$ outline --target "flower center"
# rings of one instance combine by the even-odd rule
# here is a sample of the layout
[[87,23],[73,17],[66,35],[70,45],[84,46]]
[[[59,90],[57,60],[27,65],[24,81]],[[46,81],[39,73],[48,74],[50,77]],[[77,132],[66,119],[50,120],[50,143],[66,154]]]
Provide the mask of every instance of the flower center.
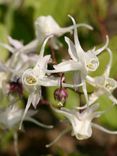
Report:
[[89,62],[88,62],[86,66],[87,66],[88,70],[95,71],[97,69],[98,65],[98,61],[94,59],[93,59]]
[[31,84],[35,84],[37,81],[35,77],[34,79],[34,77],[30,75],[26,77],[26,82],[31,85]]
[[88,63],[90,64],[87,64],[87,66],[89,69],[93,69],[94,67],[92,63]]

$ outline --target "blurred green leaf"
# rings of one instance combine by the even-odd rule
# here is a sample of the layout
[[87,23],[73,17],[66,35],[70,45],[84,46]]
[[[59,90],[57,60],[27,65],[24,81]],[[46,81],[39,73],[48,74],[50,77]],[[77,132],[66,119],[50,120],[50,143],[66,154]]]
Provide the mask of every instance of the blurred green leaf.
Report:
[[100,110],[107,110],[107,111],[104,115],[99,118],[99,120],[100,120],[102,124],[107,125],[109,127],[111,127],[117,129],[117,107],[115,106],[112,107],[112,103],[108,98],[107,96],[101,96],[98,101],[99,101],[100,105]]
[[50,1],[50,2],[47,0],[35,0],[35,2],[32,0],[26,0],[24,6],[24,7],[31,8],[34,10],[34,18],[35,20],[38,16],[43,15],[51,15],[61,24],[67,23],[66,22],[68,19],[67,15],[70,14],[72,14],[74,11],[75,6],[77,6],[77,5],[79,1],[79,0],[78,1],[68,0],[58,0]]
[[[0,42],[7,43],[7,36],[8,34],[4,25],[2,24],[0,24]],[[8,52],[4,47],[3,49],[0,45],[0,60],[4,61],[8,56]]]

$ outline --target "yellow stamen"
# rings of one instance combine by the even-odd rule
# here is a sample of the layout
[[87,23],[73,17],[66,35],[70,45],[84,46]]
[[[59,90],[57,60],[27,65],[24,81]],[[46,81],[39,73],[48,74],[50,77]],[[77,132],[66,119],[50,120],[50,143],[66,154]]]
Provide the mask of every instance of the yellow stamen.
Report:
[[26,79],[27,83],[30,84],[35,84],[37,82],[36,78],[35,78],[32,76],[27,76]]

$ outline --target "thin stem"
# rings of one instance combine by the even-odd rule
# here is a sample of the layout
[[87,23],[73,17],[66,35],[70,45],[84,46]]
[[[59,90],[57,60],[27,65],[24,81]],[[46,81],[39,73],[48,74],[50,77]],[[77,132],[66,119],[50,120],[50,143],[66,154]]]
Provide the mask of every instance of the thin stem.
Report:
[[16,155],[16,156],[20,156],[18,148],[18,135],[16,131],[14,134],[14,147]]

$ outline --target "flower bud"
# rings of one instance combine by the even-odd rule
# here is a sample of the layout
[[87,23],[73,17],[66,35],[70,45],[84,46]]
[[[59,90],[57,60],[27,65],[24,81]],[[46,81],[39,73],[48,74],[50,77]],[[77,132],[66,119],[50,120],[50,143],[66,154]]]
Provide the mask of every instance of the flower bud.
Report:
[[54,98],[60,102],[63,103],[65,103],[68,96],[67,90],[64,88],[57,88],[54,93]]

